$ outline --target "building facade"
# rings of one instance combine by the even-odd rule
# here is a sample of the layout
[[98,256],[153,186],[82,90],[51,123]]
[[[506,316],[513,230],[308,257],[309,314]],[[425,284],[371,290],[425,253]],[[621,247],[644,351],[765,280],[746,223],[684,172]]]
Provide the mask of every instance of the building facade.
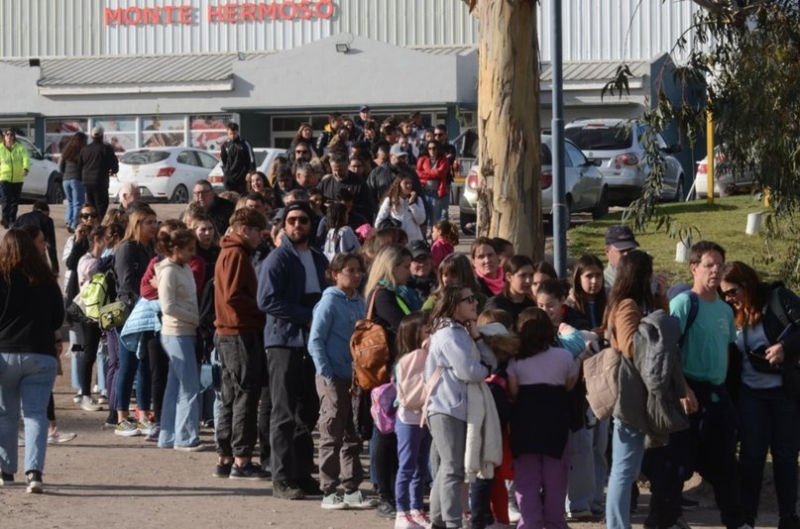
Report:
[[[216,151],[228,120],[240,121],[244,135],[258,146],[286,146],[302,122],[321,130],[330,111],[355,113],[361,104],[369,104],[378,118],[420,110],[431,123],[447,122],[452,132],[473,124],[477,102],[478,24],[463,0],[271,0],[260,2],[232,2],[221,0],[0,0],[0,76],[8,81],[0,105],[0,128],[14,127],[50,154],[57,155],[68,136],[101,124],[119,151],[150,145],[192,145]],[[691,2],[642,2],[638,0],[575,0],[563,3],[566,118],[606,115],[637,116],[646,104],[655,67],[672,48],[677,37],[689,27],[696,6]],[[542,123],[549,124],[550,1],[542,0],[539,20],[542,66]],[[630,97],[600,100],[600,90],[624,60],[635,73]]]

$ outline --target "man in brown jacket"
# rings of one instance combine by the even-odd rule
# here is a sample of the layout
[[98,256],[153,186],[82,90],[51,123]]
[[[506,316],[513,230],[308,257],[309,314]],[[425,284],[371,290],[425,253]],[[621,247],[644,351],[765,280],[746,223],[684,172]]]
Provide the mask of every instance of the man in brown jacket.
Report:
[[213,475],[222,478],[258,480],[268,479],[271,475],[251,460],[257,437],[257,413],[262,384],[266,377],[266,359],[261,337],[266,319],[257,304],[257,277],[251,261],[252,254],[261,241],[262,231],[266,229],[266,219],[262,213],[250,208],[243,208],[236,211],[231,218],[231,233],[221,239],[221,251],[215,268],[214,285],[216,320],[215,344],[222,366],[222,397],[216,427],[218,462]]

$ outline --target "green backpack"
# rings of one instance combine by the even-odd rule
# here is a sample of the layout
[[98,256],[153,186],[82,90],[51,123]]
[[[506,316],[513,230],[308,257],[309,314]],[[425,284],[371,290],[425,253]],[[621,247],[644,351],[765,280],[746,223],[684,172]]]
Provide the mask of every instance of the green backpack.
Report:
[[101,309],[111,301],[109,283],[107,275],[103,273],[97,273],[92,276],[90,281],[82,286],[79,295],[86,317],[94,321],[99,321]]

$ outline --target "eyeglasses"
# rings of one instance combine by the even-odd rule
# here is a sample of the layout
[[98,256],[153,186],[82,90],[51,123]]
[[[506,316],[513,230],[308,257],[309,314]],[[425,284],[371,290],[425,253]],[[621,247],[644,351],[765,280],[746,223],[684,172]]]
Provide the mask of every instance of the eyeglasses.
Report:
[[15,136],[15,133],[13,132],[6,132],[5,131],[4,136]]
[[437,132],[435,133],[434,134],[435,137],[440,137],[445,136],[445,133],[440,132]]
[[298,216],[294,217],[286,218],[286,223],[290,225],[300,224],[304,226],[310,224],[310,218],[306,216]]
[[307,150],[296,150],[295,153],[298,154],[307,154],[310,152]]
[[83,219],[95,219],[99,217],[100,216],[96,213],[81,213],[80,216]]
[[723,298],[726,299],[736,296],[736,295],[740,289],[741,288],[737,286],[721,292]]
[[212,191],[208,189],[204,189],[206,190],[198,191],[194,191],[193,194],[195,196],[202,196]]
[[459,300],[460,304],[462,302],[473,303],[477,302],[477,299],[474,294],[469,295]]

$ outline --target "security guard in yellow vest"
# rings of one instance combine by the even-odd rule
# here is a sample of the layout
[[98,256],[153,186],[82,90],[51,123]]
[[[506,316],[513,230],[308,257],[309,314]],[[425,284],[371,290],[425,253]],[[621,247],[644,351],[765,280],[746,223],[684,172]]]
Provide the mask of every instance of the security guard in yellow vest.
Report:
[[0,145],[0,204],[2,204],[2,216],[0,223],[6,230],[16,220],[19,201],[22,190],[24,177],[28,174],[31,164],[29,153],[23,144],[17,142],[15,132],[9,129],[5,131],[3,145]]

